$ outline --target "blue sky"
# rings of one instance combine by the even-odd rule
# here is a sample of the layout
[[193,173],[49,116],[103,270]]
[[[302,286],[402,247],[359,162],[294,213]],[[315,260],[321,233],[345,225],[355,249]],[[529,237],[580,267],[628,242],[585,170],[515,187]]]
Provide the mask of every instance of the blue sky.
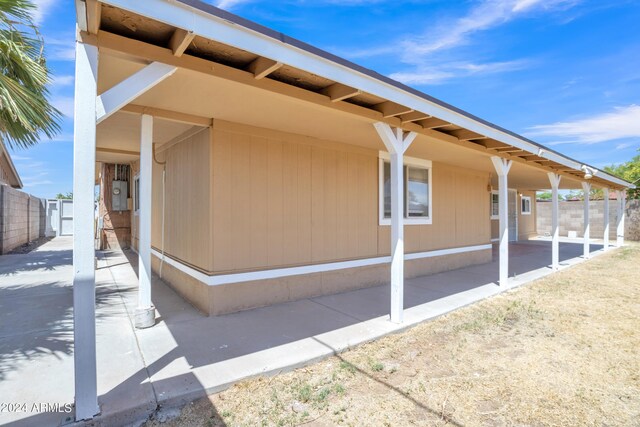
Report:
[[[211,3],[392,77],[492,122],[524,135],[573,157],[600,167],[629,160],[640,147],[640,33],[637,29],[640,21],[640,2],[633,0],[492,0],[449,1],[439,0],[283,0],[218,0]],[[37,0],[38,12],[35,17],[45,37],[47,58],[54,75],[51,91],[53,104],[70,117],[73,109],[74,4],[72,0]],[[56,141],[44,141],[34,149],[13,151],[12,155],[27,191],[43,198],[72,190],[72,119],[68,116]]]

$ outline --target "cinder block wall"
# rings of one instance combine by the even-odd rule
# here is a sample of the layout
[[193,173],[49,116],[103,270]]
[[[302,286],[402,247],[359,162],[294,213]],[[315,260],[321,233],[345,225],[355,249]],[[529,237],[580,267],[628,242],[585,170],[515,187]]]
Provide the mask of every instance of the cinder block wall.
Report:
[[[563,201],[559,203],[559,220],[560,236],[567,237],[569,231],[576,231],[578,237],[583,237],[583,228],[584,206],[582,201]],[[625,238],[632,240],[640,240],[640,226],[638,223],[640,219],[640,201],[634,200],[627,202],[626,210],[625,231]],[[602,238],[604,234],[604,200],[590,201],[590,232],[591,238]],[[537,202],[537,221],[538,233],[542,235],[551,232],[552,224],[552,202]],[[610,237],[613,241],[616,237],[617,216],[617,203],[614,199],[609,202]]]
[[627,202],[627,208],[625,224],[625,237],[630,240],[636,241],[640,241],[640,200],[631,200]]
[[5,254],[22,245],[36,239],[44,234],[44,227],[42,226],[45,216],[44,201],[28,194],[4,185],[0,185],[0,254]]
[[28,217],[29,224],[28,233],[28,240],[31,241],[38,239],[40,236],[40,232],[41,200],[33,196],[29,195],[28,200],[28,210],[29,208]]

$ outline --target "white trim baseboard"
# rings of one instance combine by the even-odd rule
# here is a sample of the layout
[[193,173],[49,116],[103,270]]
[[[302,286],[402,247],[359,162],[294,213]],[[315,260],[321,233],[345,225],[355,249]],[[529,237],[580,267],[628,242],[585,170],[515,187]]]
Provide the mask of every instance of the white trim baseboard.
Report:
[[[311,265],[255,271],[249,272],[218,275],[209,275],[205,274],[165,255],[164,262],[172,266],[209,286],[216,286],[228,284],[293,276],[345,269],[359,267],[390,263],[391,259],[389,256]],[[492,249],[492,244],[485,244],[424,252],[405,254],[405,260],[411,260],[455,254]],[[152,247],[151,254],[160,259],[163,255]]]

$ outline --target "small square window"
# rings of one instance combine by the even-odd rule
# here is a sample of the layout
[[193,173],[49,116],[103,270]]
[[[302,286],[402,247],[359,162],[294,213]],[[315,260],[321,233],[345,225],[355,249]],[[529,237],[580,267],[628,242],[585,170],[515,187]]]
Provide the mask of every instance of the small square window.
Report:
[[[427,160],[404,157],[405,163],[403,168],[404,184],[404,210],[403,215],[405,219],[405,224],[431,224],[431,162]],[[380,151],[380,225],[390,225],[391,211],[391,166],[388,153]]]
[[492,220],[495,219],[499,219],[499,193],[496,191],[491,191],[490,198],[490,216]]

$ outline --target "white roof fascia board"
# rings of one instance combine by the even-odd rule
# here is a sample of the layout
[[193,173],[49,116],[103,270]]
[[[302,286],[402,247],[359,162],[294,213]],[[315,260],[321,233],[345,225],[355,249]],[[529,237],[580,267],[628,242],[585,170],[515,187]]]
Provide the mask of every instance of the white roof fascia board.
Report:
[[84,1],[80,0],[75,0],[76,17],[76,21],[78,28],[82,31],[87,31],[88,29],[86,11],[86,5]]
[[[102,2],[194,33],[199,36],[235,47],[320,76],[363,91],[433,116],[482,135],[530,152],[535,153],[542,148],[538,145],[521,139],[414,94],[410,93],[388,83],[323,57],[238,24],[229,21],[182,3],[166,0],[102,0]],[[558,154],[545,151],[542,157],[580,171],[582,164]],[[631,184],[600,171],[599,176],[624,187],[633,187]]]

